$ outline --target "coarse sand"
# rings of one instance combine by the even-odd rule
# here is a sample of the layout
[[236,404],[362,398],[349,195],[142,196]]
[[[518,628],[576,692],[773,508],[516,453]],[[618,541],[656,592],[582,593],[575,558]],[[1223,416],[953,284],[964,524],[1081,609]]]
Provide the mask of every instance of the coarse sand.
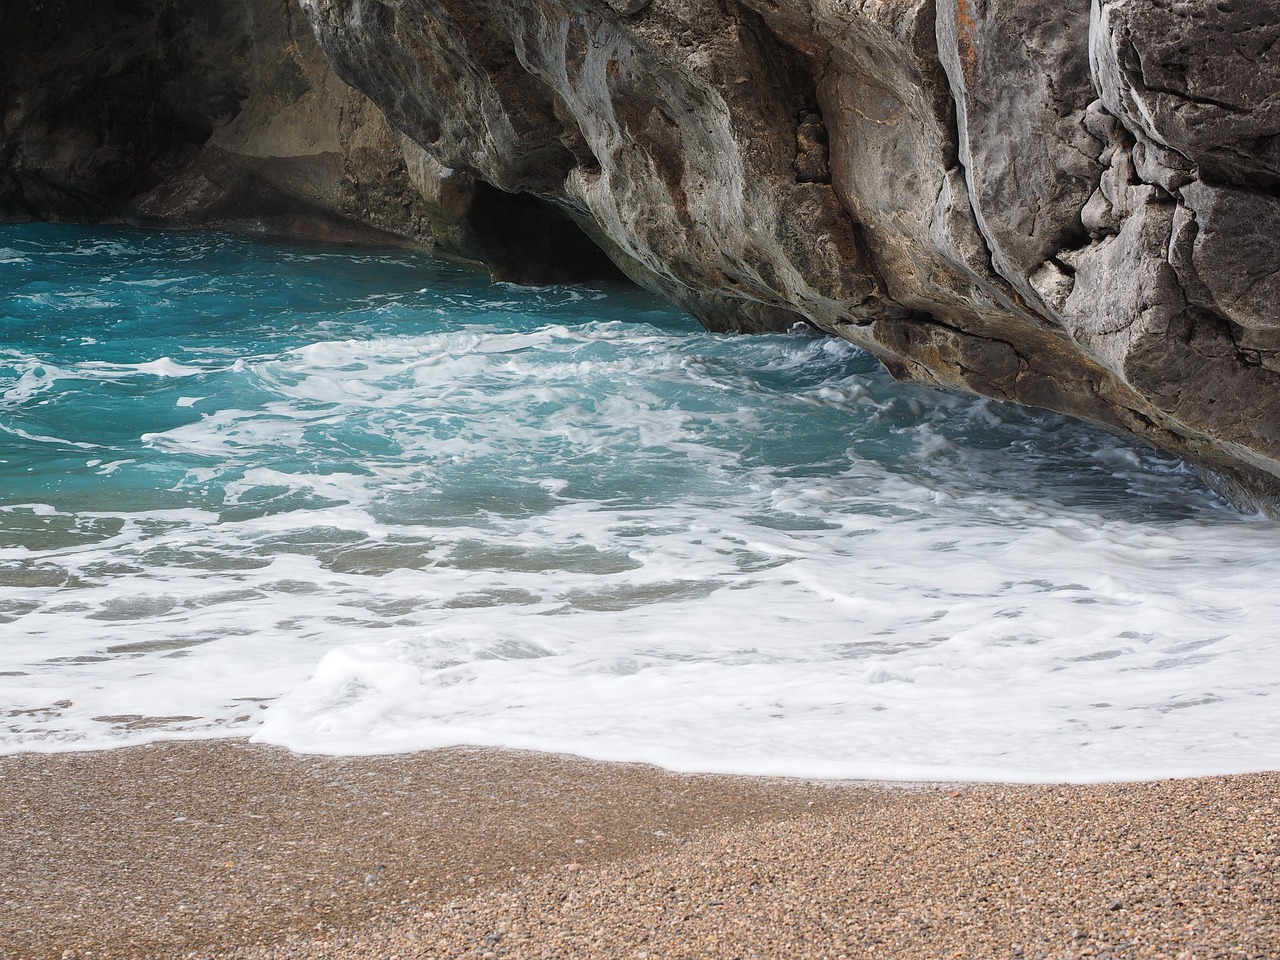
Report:
[[1280,957],[1280,773],[1095,786],[897,785],[679,775],[648,767],[519,752],[461,749],[375,758],[312,757],[234,740],[164,743],[107,752],[0,756],[0,958],[227,958],[261,960],[289,958],[692,957],[723,958]]

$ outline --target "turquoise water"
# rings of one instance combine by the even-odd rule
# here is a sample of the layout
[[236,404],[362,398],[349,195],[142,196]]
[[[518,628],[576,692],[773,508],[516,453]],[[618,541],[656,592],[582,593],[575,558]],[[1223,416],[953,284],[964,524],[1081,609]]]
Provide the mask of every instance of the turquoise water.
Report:
[[1277,556],[1274,524],[1234,515],[1177,460],[1055,415],[896,385],[856,348],[802,329],[762,338],[710,336],[687,317],[635,290],[491,285],[476,272],[405,251],[279,245],[223,236],[26,225],[0,228],[0,732],[5,749],[80,749],[167,737],[244,735],[320,752],[383,752],[462,742],[559,750],[687,768],[850,776],[1090,778],[1274,766],[1280,756],[1276,602],[1267,587]]

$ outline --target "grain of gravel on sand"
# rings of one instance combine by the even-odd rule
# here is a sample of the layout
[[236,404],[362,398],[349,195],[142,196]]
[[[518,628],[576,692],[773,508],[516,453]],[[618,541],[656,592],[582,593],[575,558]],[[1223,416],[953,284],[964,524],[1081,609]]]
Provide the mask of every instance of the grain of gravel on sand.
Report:
[[383,758],[320,758],[225,741],[158,745],[106,753],[1,757],[0,938],[4,958],[180,958],[587,957],[964,957],[1280,957],[1280,774],[1268,774],[1099,786],[875,785],[677,775],[650,768],[523,753],[463,749]]

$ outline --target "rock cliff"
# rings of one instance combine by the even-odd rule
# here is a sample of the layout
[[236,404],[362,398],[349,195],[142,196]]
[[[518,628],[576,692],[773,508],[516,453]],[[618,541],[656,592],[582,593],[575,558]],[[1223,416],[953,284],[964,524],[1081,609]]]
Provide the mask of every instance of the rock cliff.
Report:
[[369,96],[404,138],[411,159],[553,207],[578,224],[629,276],[686,307],[715,330],[777,329],[803,319],[872,351],[899,377],[1070,413],[1131,433],[1188,457],[1239,503],[1276,507],[1280,479],[1280,0],[1245,3],[1217,0],[694,0],[299,0],[337,74]]
[[288,0],[45,0],[6,5],[0,40],[0,221],[39,219],[216,228],[322,240],[424,244],[491,265],[497,274],[512,279],[579,279],[615,269],[566,216],[538,199],[505,194],[461,173],[449,172],[406,143],[410,160],[380,111],[331,71],[300,8]]
[[293,6],[259,0],[213,3],[116,0],[49,0],[40,3],[7,5],[0,45],[0,104],[4,111],[0,151],[0,218],[112,221],[219,227],[335,239],[387,241],[389,234],[420,240],[430,232],[425,206],[412,191],[395,137],[375,107],[332,75],[303,17]]

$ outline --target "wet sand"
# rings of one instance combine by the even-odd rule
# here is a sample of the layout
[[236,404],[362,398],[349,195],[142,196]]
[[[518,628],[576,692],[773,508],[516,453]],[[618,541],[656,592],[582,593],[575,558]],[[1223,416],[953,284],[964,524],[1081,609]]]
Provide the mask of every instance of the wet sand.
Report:
[[462,749],[383,758],[303,757],[238,741],[162,744],[109,752],[0,757],[0,957],[10,958],[559,957],[1053,957],[1280,957],[1280,773],[1097,786],[887,785],[677,775],[646,767],[527,753]]

